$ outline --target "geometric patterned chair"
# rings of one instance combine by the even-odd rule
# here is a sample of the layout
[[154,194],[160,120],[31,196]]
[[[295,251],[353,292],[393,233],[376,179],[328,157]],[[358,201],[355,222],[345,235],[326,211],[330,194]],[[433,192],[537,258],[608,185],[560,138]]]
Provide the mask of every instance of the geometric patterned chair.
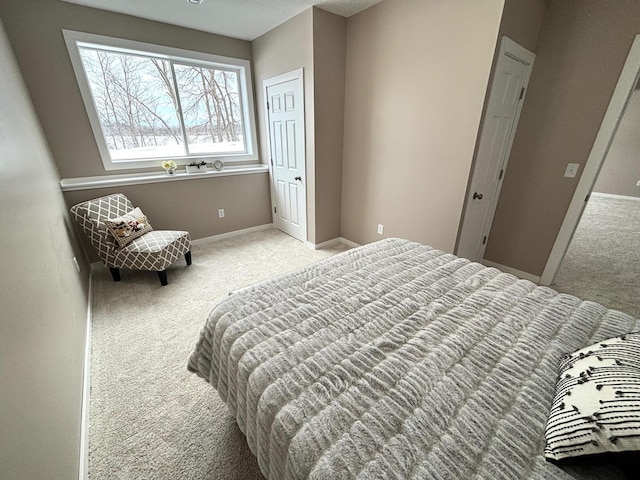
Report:
[[120,247],[114,236],[107,230],[105,221],[123,216],[133,210],[133,206],[125,195],[118,193],[86,201],[73,206],[70,210],[73,217],[80,225],[94,247],[102,261],[110,270],[114,281],[120,281],[120,268],[139,270],[156,271],[162,286],[167,285],[166,268],[172,264],[180,257],[184,255],[187,265],[191,265],[191,241],[188,231],[166,231],[152,230],[133,240],[124,247]]

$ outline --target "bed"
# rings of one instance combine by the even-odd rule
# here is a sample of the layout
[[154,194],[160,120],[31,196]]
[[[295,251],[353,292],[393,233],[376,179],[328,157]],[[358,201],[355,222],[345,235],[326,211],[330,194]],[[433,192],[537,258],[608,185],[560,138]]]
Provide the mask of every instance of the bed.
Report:
[[545,424],[554,393],[558,364],[563,355],[603,339],[640,329],[638,319],[535,284],[423,245],[399,239],[388,239],[344,252],[296,272],[261,283],[230,295],[214,308],[189,359],[188,368],[215,387],[242,429],[266,479],[414,478],[453,479],[625,479],[625,471],[613,461],[559,466],[543,458]]

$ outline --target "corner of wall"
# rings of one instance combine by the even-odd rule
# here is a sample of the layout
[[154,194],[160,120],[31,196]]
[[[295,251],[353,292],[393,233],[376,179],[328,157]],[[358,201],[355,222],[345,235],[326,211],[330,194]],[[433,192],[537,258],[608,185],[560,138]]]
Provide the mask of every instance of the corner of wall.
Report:
[[314,156],[316,228],[315,242],[320,243],[338,237],[340,232],[342,184],[342,162],[343,158],[345,87],[346,63],[346,18],[314,7],[313,12],[314,118]]
[[313,42],[313,9],[309,8],[300,14],[275,28],[251,42],[254,72],[254,83],[256,94],[256,112],[260,142],[259,145],[261,158],[268,158],[268,134],[263,87],[263,82],[269,78],[301,68],[304,72],[305,122],[305,150],[307,170],[307,240],[314,243],[316,239],[315,224],[315,141],[314,83]]

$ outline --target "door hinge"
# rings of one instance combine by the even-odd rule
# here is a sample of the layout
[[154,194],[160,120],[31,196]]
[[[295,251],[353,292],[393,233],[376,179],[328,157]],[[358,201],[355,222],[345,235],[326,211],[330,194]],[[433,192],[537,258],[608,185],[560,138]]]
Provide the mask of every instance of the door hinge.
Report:
[[487,240],[487,236],[484,236],[483,239],[482,244],[485,245]]
[[273,165],[273,159],[272,158],[270,159],[271,165],[272,167]]
[[269,111],[270,107],[270,104],[267,100],[267,108]]
[[588,202],[589,198],[590,198],[590,194],[588,194],[585,198],[585,200],[583,201]]
[[522,87],[520,94],[519,100],[522,100],[523,97],[525,92],[525,87]]
[[498,180],[501,180],[503,176],[504,171],[502,168],[500,171]]
[[274,206],[274,213],[277,213],[277,208],[278,207]]

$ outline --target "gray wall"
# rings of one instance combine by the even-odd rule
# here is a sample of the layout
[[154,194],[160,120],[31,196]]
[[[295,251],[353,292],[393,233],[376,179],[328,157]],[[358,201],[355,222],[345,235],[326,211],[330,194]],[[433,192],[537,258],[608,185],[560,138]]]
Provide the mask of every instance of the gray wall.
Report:
[[366,243],[383,238],[375,233],[377,224],[385,224],[384,237],[393,236],[408,238],[451,252],[454,248],[460,219],[504,2],[500,0],[471,0],[418,2],[411,0],[387,0],[347,19],[347,47],[341,231],[342,236],[358,243]]
[[315,189],[316,227],[315,244],[340,237],[343,145],[346,53],[346,19],[314,7],[313,12],[313,54],[314,76],[315,146]]
[[[80,439],[80,414],[87,313],[88,266],[77,246],[58,184],[59,178],[7,40],[4,29],[0,23],[0,167],[0,221],[3,226],[0,244],[2,254],[0,342],[0,475],[4,480],[43,479],[72,479],[78,476]],[[82,272],[77,272],[72,262],[74,256],[78,257]]]
[[[500,36],[505,35],[518,43],[527,49],[535,53],[542,24],[548,0],[505,0],[505,5],[499,31]],[[496,52],[499,48],[499,41],[496,47]]]
[[255,71],[255,84],[257,103],[258,126],[261,140],[260,149],[262,158],[268,158],[267,144],[268,130],[264,108],[263,81],[272,77],[300,68],[304,71],[306,181],[307,217],[307,240],[317,244],[340,236],[342,158],[343,135],[345,56],[346,48],[346,19],[316,8],[311,8],[268,32],[252,42]]
[[[564,0],[551,2],[546,11],[538,42],[536,60],[522,112],[485,256],[489,260],[536,275],[541,276],[575,190],[635,35],[640,31],[640,2],[633,0],[602,1],[598,0]],[[567,163],[579,163],[581,167],[576,178],[563,178]]]
[[[188,230],[193,240],[260,225],[271,223],[269,180],[268,173],[255,174],[195,179],[129,186],[103,188],[69,192],[65,192],[64,196],[68,207],[88,199],[119,192],[124,193],[135,206],[140,206],[149,219],[154,229]],[[91,261],[100,261],[87,238],[82,234],[82,241]],[[217,211],[222,207],[225,211],[225,218],[219,218]]]
[[[251,46],[249,42],[54,0],[3,0],[0,4],[0,14],[5,19],[6,30],[48,142],[62,178],[106,175],[80,94],[61,30],[67,29],[117,37],[251,60]],[[148,211],[151,220],[166,227],[189,230],[196,239],[271,222],[268,174],[213,178],[123,188],[144,211]],[[68,205],[107,193],[109,188],[65,195]],[[159,210],[161,206],[171,212],[162,217],[150,214],[151,210]],[[217,216],[217,208],[225,208],[228,217],[220,220]],[[161,171],[159,164],[151,170]]]
[[315,224],[315,155],[314,132],[315,128],[313,54],[313,8],[307,10],[256,39],[251,43],[254,62],[254,87],[256,91],[256,105],[257,119],[260,141],[260,154],[262,158],[269,158],[268,145],[268,128],[264,103],[263,82],[272,77],[298,69],[303,67],[304,83],[306,179],[307,221],[307,240],[314,243],[316,237]]
[[[492,84],[495,72],[496,63],[498,59],[502,37],[506,36],[530,51],[535,53],[537,46],[538,39],[546,9],[547,0],[505,0],[505,3],[501,20],[498,37],[495,47],[490,77],[483,107],[482,120],[478,131],[482,131],[489,97],[488,93]],[[478,134],[475,147],[473,165],[470,171],[467,193],[470,194],[471,180],[473,175],[477,153],[478,145],[480,139]],[[464,212],[460,222],[459,231],[460,235],[464,218]],[[458,236],[456,247],[459,240]]]
[[596,192],[636,197],[640,197],[640,188],[636,184],[640,179],[640,90],[636,89],[632,94],[624,114],[619,125],[594,187]]

